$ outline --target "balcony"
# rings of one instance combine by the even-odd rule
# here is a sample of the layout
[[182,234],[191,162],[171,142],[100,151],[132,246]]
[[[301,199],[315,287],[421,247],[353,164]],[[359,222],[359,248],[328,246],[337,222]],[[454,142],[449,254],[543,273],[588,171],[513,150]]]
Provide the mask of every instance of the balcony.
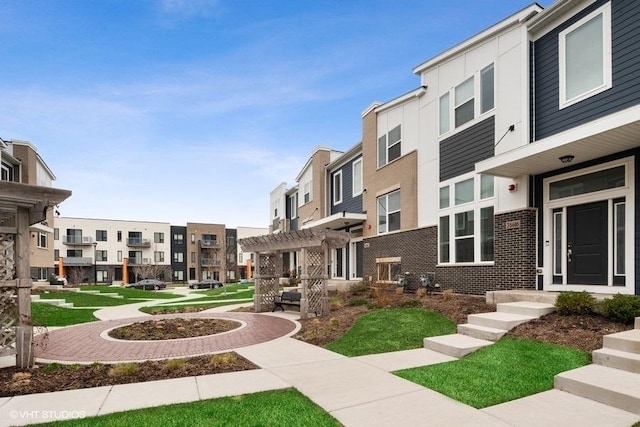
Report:
[[88,236],[66,235],[63,238],[63,244],[67,245],[76,246],[91,246],[93,243],[93,238]]
[[63,265],[66,267],[94,266],[93,258],[89,257],[63,257]]
[[151,239],[147,239],[135,237],[131,237],[133,238],[128,238],[126,239],[126,243],[128,247],[140,247],[147,248],[151,247]]
[[220,267],[221,265],[221,260],[217,259],[209,258],[201,258],[201,266],[204,267]]
[[151,258],[131,257],[129,258],[128,259],[128,265],[130,266],[147,265],[151,264]]
[[216,240],[201,240],[200,243],[201,248],[205,248],[203,249],[210,248],[219,248],[220,246],[218,241]]

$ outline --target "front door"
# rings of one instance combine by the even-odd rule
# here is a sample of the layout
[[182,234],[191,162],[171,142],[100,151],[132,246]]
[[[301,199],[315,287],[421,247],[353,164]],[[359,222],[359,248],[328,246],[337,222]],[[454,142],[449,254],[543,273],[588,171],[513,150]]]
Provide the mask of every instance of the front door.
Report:
[[591,203],[568,207],[567,212],[567,284],[604,285],[608,284],[608,227],[608,201]]

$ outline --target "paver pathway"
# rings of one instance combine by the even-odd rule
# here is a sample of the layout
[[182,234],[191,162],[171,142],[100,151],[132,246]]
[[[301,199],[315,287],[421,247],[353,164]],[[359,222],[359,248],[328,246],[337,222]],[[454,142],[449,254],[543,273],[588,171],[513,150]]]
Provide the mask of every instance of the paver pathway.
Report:
[[249,313],[181,313],[183,314],[157,315],[152,319],[185,318],[216,318],[236,320],[242,323],[242,327],[225,333],[201,337],[161,341],[130,341],[118,340],[108,337],[107,330],[141,320],[139,317],[95,322],[73,326],[49,332],[48,342],[42,353],[36,355],[39,361],[56,361],[80,363],[138,361],[193,356],[225,351],[265,342],[294,333],[298,324],[284,318],[275,316]]

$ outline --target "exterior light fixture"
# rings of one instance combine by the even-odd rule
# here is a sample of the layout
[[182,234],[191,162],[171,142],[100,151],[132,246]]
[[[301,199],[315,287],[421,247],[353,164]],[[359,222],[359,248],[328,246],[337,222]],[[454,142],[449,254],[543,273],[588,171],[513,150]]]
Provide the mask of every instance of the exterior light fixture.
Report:
[[573,155],[565,155],[560,157],[559,156],[559,160],[563,163],[566,164],[570,163],[574,160],[575,156]]

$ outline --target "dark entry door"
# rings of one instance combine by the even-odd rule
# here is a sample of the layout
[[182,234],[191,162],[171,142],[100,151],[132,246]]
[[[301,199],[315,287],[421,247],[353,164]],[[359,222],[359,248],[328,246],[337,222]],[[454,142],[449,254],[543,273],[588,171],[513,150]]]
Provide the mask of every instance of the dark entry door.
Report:
[[608,281],[608,235],[607,224],[608,202],[602,201],[567,208],[567,280],[568,284],[606,285]]

